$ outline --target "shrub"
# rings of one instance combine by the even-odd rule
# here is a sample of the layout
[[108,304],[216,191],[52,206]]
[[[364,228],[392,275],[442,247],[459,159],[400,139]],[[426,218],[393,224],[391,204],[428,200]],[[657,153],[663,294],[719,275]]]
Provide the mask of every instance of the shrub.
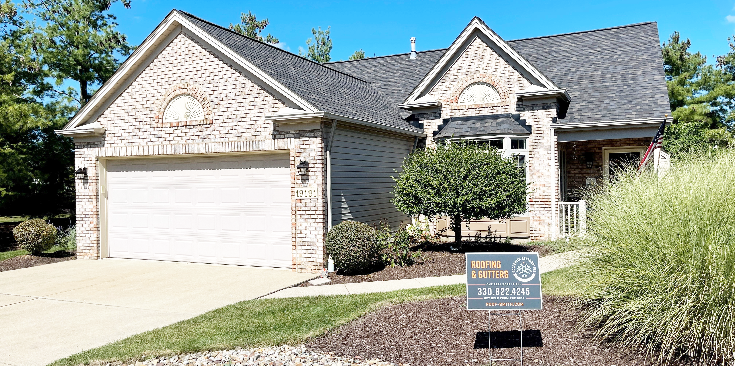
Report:
[[51,248],[55,243],[57,236],[57,231],[55,227],[41,219],[33,219],[22,222],[13,229],[13,234],[17,243],[19,244],[20,248],[26,250],[32,254],[37,255]]
[[735,360],[735,244],[735,154],[731,151],[708,160],[700,159],[680,161],[664,176],[659,178],[651,172],[640,175],[634,173],[620,174],[618,182],[609,185],[591,199],[589,235],[594,249],[581,267],[581,278],[587,282],[584,292],[588,300],[582,324],[595,327],[597,336],[643,349],[661,363],[687,356],[704,363],[731,363]]
[[376,230],[367,224],[353,221],[344,221],[332,228],[327,235],[326,244],[327,253],[332,257],[336,267],[345,273],[359,273],[367,271],[379,265],[381,260],[381,246],[376,234]]
[[523,170],[518,168],[514,160],[503,158],[495,148],[486,145],[466,142],[445,142],[436,146],[417,150],[404,159],[399,175],[393,178],[396,183],[393,190],[394,197],[392,201],[398,210],[409,215],[422,215],[429,217],[440,215],[450,216],[451,221],[450,226],[455,233],[455,244],[461,245],[461,223],[480,218],[505,219],[526,211],[527,182]]
[[68,252],[76,252],[76,234],[75,225],[65,230],[59,228],[60,235],[58,235],[57,239],[55,244],[61,249]]
[[390,228],[384,224],[379,231],[378,237],[383,247],[382,254],[383,263],[392,267],[399,266],[405,266],[413,264],[416,258],[422,254],[420,250],[412,251],[412,239],[408,230],[404,226],[395,232],[391,232]]

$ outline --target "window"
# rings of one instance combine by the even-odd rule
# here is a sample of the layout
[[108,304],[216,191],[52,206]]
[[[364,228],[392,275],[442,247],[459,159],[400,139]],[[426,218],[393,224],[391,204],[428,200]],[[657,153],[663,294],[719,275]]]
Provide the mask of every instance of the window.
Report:
[[526,149],[526,139],[511,139],[510,141],[511,143],[511,147],[509,147],[513,150],[517,149],[524,150]]
[[606,182],[613,181],[616,170],[622,169],[628,167],[633,166],[639,163],[642,156],[646,149],[644,146],[634,146],[632,147],[610,148],[603,148],[604,161],[603,170],[604,177]]
[[503,148],[503,140],[501,139],[499,140],[490,140],[488,141],[488,145],[495,148],[499,150],[502,150]]
[[526,175],[526,155],[524,154],[515,154],[514,153],[513,158],[516,163],[516,166],[523,171],[525,177]]
[[163,116],[163,123],[186,121],[200,120],[204,119],[204,112],[201,104],[195,98],[188,94],[183,94],[172,99],[166,107]]
[[458,98],[458,104],[464,105],[483,104],[496,103],[501,101],[499,93],[491,84],[483,82],[478,82],[468,85],[462,92]]
[[527,168],[527,158],[528,154],[526,138],[510,137],[492,137],[486,140],[474,140],[470,142],[482,146],[486,146],[496,148],[504,158],[511,158],[519,168],[523,169],[525,175]]

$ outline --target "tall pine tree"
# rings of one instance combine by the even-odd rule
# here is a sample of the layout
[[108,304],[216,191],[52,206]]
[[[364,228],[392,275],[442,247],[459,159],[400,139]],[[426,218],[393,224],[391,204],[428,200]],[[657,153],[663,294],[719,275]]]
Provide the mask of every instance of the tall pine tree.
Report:
[[717,65],[708,64],[705,56],[698,52],[694,53],[690,52],[691,43],[689,39],[682,40],[678,32],[674,32],[662,47],[662,52],[671,109],[674,122],[667,130],[667,135],[664,147],[674,155],[687,152],[701,153],[713,148],[729,146],[733,139],[730,129],[735,121],[732,112],[735,95],[734,73],[732,61],[735,57],[733,46],[727,55],[719,57]]

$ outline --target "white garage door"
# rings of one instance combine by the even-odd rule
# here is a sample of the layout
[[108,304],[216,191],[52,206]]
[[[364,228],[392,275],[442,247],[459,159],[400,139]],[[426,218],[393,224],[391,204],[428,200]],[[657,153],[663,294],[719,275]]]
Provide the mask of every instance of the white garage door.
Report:
[[288,153],[280,154],[258,154],[211,157],[111,160],[107,161],[107,183],[108,193],[107,212],[109,257],[149,259],[210,263],[233,264],[272,267],[291,267],[290,179]]

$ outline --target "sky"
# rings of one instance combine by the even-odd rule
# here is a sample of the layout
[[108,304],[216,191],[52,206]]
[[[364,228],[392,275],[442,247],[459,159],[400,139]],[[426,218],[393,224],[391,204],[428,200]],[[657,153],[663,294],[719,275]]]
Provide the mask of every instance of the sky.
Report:
[[713,63],[714,56],[729,52],[728,37],[735,35],[735,0],[725,1],[704,0],[636,1],[621,0],[613,1],[568,0],[563,2],[519,1],[345,1],[286,1],[268,0],[255,2],[212,0],[132,0],[131,9],[125,9],[118,1],[111,10],[118,18],[119,30],[127,35],[129,43],[139,45],[173,8],[183,10],[213,23],[223,26],[239,22],[240,12],[252,11],[259,20],[267,18],[270,23],[265,32],[278,37],[282,48],[295,53],[306,47],[306,39],[312,36],[311,29],[317,27],[330,28],[333,43],[332,60],[345,60],[356,50],[363,49],[368,57],[410,52],[410,37],[417,37],[417,51],[447,48],[474,16],[478,16],[504,39],[509,40],[588,30],[651,21],[658,22],[660,42],[666,41],[675,30],[692,41],[692,50],[701,52]]

